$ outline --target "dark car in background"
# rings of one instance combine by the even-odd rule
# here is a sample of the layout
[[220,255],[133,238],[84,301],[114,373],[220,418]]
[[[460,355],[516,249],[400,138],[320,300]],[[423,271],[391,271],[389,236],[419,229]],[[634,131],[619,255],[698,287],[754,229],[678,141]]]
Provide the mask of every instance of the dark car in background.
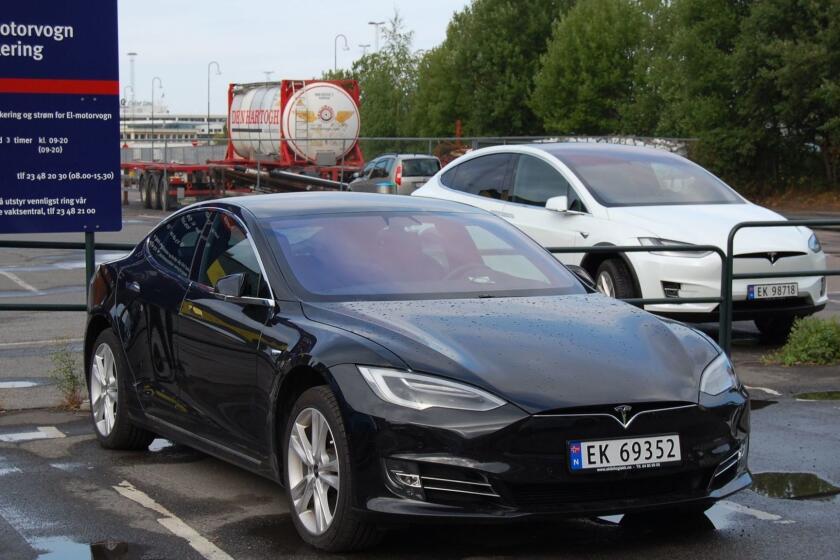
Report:
[[581,516],[661,512],[668,516],[701,513],[719,499],[748,487],[749,399],[728,358],[712,340],[695,330],[594,292],[528,236],[498,217],[477,208],[441,200],[347,193],[305,193],[256,196],[212,201],[188,207],[165,220],[125,258],[99,266],[90,287],[85,357],[95,434],[106,449],[141,449],[158,433],[284,484],[294,525],[303,539],[324,550],[350,550],[372,545],[390,524],[429,520],[501,521],[548,515]]
[[384,154],[368,162],[363,169],[349,185],[349,190],[356,192],[409,195],[424,184],[441,169],[440,160],[434,156],[419,154]]

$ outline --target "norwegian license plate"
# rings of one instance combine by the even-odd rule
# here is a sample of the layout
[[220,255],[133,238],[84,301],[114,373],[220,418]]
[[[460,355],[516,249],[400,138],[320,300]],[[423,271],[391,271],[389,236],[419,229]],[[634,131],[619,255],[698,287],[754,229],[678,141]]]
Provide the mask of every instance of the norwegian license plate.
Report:
[[777,284],[748,285],[747,298],[749,300],[794,297],[798,296],[798,283],[779,283]]
[[577,471],[593,469],[598,472],[623,470],[657,468],[665,464],[680,462],[681,458],[679,435],[673,434],[639,438],[581,441],[569,441],[569,452],[570,470]]

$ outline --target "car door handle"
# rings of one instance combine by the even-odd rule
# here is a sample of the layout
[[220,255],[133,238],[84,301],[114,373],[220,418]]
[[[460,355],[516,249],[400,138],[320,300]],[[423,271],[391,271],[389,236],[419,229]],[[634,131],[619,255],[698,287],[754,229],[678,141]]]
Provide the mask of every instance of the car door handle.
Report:
[[140,284],[136,281],[134,281],[127,284],[127,289],[136,293],[140,293],[141,289]]

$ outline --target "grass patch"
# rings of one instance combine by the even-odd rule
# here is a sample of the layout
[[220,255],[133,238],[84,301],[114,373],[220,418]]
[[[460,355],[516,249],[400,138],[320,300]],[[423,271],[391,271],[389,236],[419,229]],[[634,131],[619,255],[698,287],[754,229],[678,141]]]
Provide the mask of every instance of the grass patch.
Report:
[[796,320],[786,344],[777,351],[764,357],[763,362],[770,364],[781,364],[786,366],[805,365],[832,365],[840,363],[840,323],[836,318],[824,319],[813,317],[808,317]]
[[84,379],[78,355],[70,350],[69,343],[64,342],[60,348],[51,354],[53,366],[50,372],[50,378],[56,384],[62,396],[62,407],[69,409],[78,409],[83,401],[84,389]]

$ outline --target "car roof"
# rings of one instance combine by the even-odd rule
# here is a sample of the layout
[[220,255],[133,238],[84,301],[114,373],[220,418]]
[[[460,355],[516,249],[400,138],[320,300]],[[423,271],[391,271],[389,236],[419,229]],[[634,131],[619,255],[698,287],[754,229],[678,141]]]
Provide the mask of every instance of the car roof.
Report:
[[244,196],[213,200],[192,207],[211,206],[222,204],[247,209],[258,218],[267,218],[319,214],[331,214],[385,211],[483,213],[479,208],[459,203],[438,199],[370,193],[319,191],[318,192],[284,193]]
[[544,143],[523,144],[518,146],[531,148],[547,152],[556,157],[562,159],[564,155],[583,154],[591,154],[619,156],[629,154],[642,154],[679,158],[680,156],[666,149],[643,146],[636,146],[599,142],[548,142]]

